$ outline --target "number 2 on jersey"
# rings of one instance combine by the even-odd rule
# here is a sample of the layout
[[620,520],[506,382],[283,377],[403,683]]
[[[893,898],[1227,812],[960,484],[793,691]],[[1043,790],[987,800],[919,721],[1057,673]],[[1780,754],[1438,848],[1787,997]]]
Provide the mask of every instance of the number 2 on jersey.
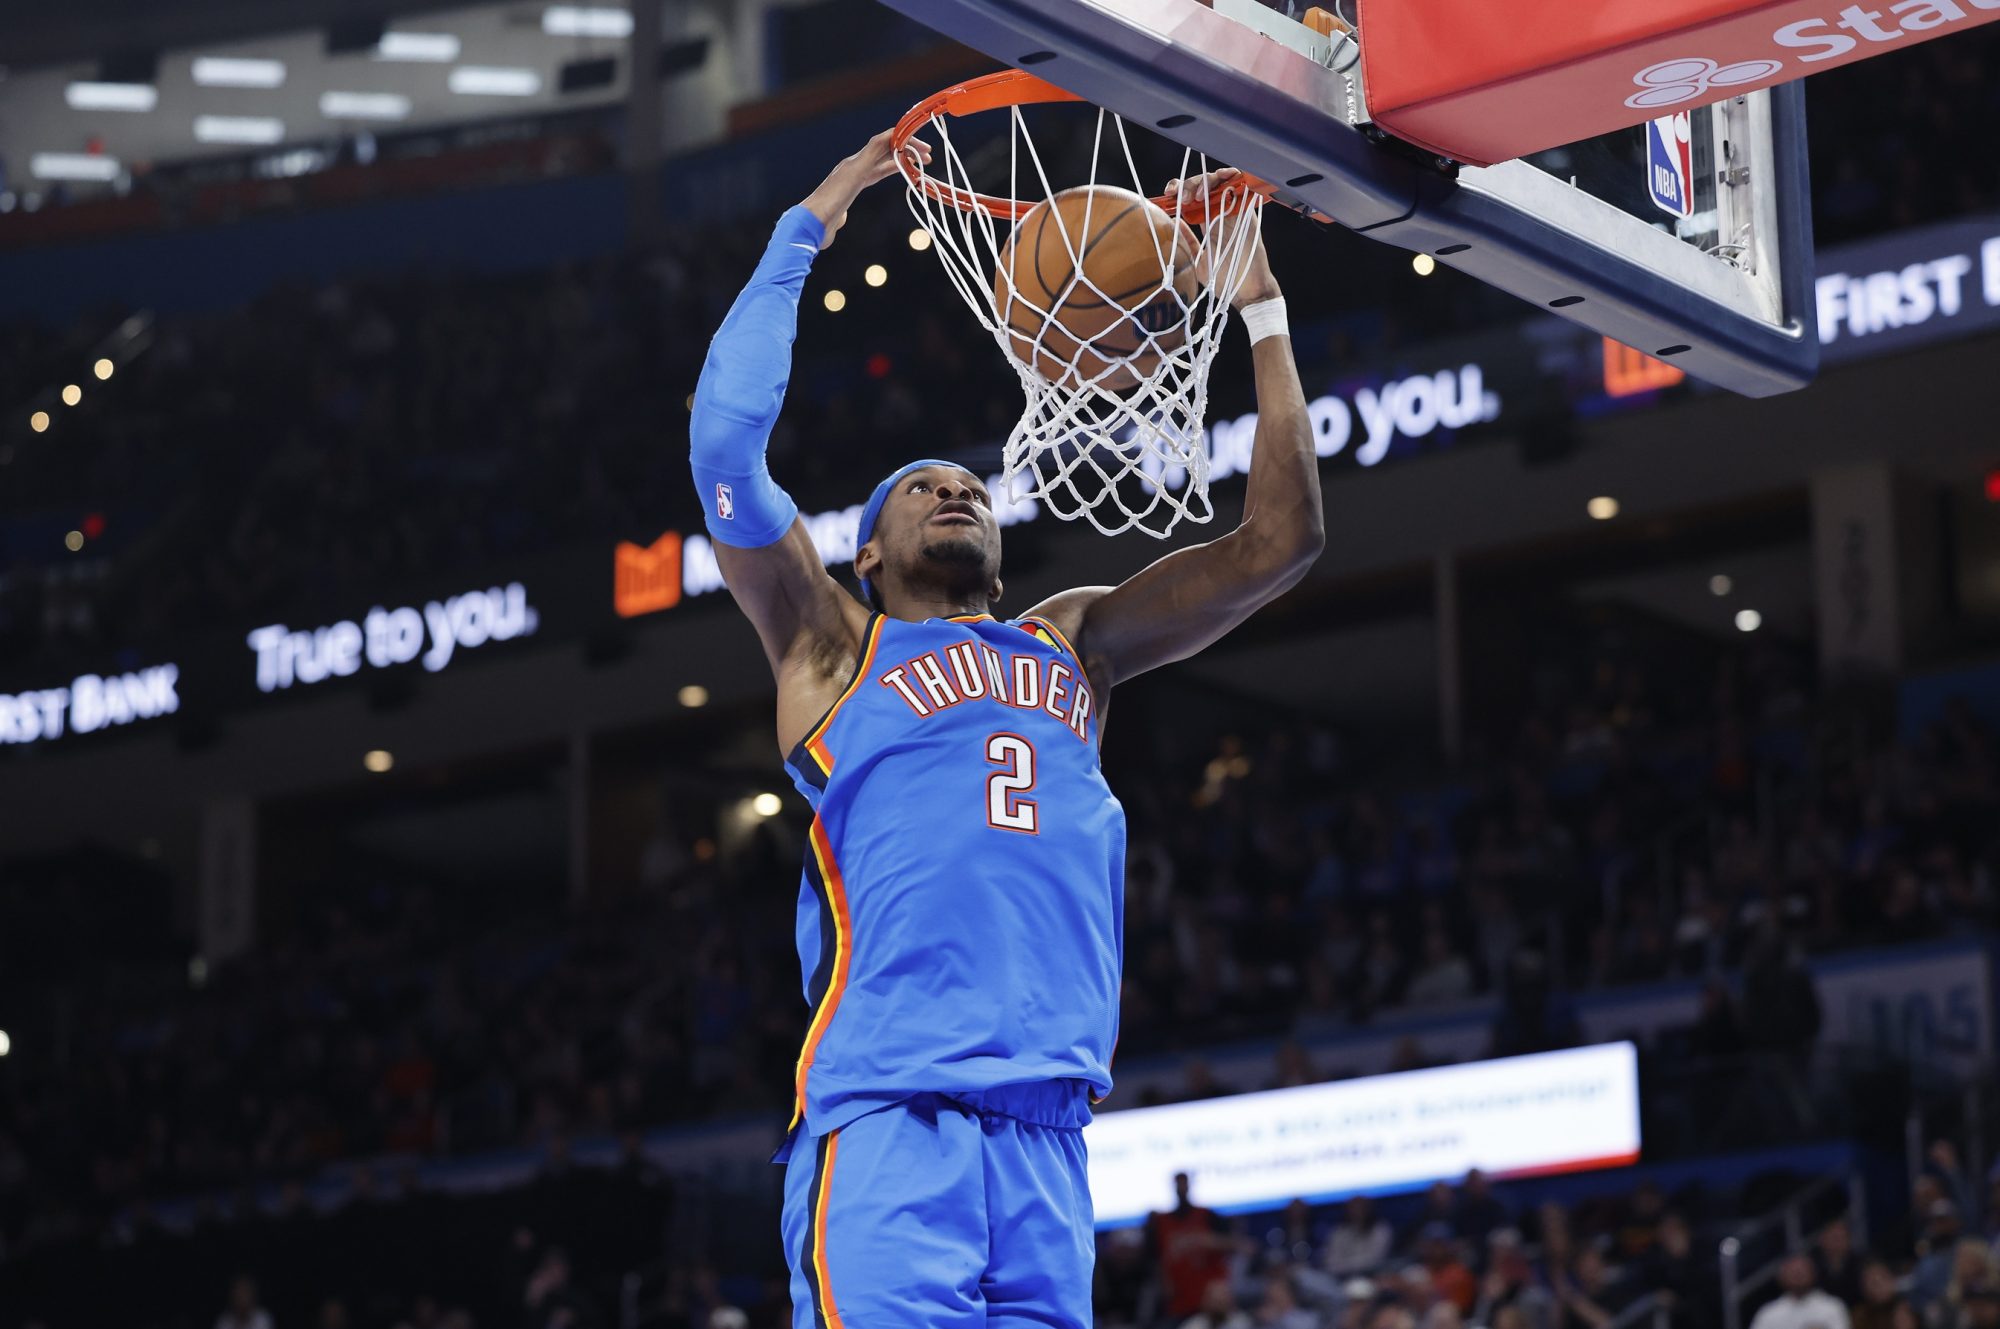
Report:
[[986,743],[985,754],[987,761],[1003,768],[989,776],[987,783],[988,822],[991,826],[1028,834],[1038,834],[1038,802],[1020,796],[1035,787],[1035,749],[1030,741],[1016,734],[1002,732],[990,736]]

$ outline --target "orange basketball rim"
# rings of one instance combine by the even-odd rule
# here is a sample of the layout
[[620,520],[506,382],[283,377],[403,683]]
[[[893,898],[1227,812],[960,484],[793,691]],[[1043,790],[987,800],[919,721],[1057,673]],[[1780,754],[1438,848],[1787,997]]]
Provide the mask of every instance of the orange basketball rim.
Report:
[[[1038,104],[1079,102],[1084,99],[1025,71],[1009,69],[958,83],[918,102],[898,122],[891,141],[900,168],[911,187],[944,204],[966,211],[979,211],[997,219],[1020,222],[1037,204],[962,188],[928,174],[916,160],[902,151],[919,130],[940,116],[961,118],[980,113]],[[1181,198],[1168,194],[1153,196],[1151,203],[1193,225],[1204,225],[1212,211],[1220,215],[1232,210],[1233,197],[1247,193],[1271,199],[1277,186],[1247,174],[1240,174],[1212,196]]]

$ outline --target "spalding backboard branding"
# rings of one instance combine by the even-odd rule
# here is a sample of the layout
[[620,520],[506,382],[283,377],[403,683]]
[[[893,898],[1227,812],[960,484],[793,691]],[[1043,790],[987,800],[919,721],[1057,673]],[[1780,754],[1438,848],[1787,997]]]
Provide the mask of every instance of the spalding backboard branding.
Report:
[[2000,19],[2000,0],[1898,0],[1877,6],[1829,0],[1591,0],[1587,41],[1579,39],[1574,0],[1521,0],[1499,8],[1484,0],[1357,0],[1368,105],[1375,124],[1400,138],[1461,162],[1489,165],[1634,126],[1645,116],[1708,104]]

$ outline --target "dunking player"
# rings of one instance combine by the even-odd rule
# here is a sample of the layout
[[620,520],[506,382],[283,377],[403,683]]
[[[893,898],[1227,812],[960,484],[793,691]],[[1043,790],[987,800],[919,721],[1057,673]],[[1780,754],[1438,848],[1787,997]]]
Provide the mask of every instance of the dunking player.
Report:
[[1093,1230],[1081,1128],[1110,1086],[1122,964],[1123,812],[1100,773],[1098,743],[1113,685],[1201,650],[1301,578],[1322,549],[1322,496],[1280,295],[1260,247],[1236,300],[1252,340],[1259,415],[1242,523],[1219,540],[1170,553],[1120,585],[1063,591],[1018,618],[1001,620],[1000,535],[983,482],[950,462],[915,461],[882,480],[864,507],[857,536],[858,600],[825,572],[794,503],[769,477],[764,450],[787,384],[800,290],[816,254],[830,244],[858,194],[896,171],[887,132],[838,165],[804,203],[785,212],[758,267],[711,343],[692,416],[692,467],[725,581],[759,635],[778,683],[778,741],[795,784],[814,809],[795,932],[812,1016],[797,1064],[783,1224],[798,1329],[1090,1324]]

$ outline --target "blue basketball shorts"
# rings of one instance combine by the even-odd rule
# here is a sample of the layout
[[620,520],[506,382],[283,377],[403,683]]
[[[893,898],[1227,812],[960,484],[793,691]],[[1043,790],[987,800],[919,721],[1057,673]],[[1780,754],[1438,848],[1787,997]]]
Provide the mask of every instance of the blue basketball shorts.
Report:
[[1088,1329],[1092,1322],[1093,1217],[1081,1127],[1089,1118],[1086,1088],[1078,1081],[1060,1081],[967,1093],[921,1094],[891,1104],[818,1137],[795,1135],[786,1164],[783,1238],[790,1266],[794,1329],[976,1329],[981,1326],[1036,1326],[1045,1329]]

